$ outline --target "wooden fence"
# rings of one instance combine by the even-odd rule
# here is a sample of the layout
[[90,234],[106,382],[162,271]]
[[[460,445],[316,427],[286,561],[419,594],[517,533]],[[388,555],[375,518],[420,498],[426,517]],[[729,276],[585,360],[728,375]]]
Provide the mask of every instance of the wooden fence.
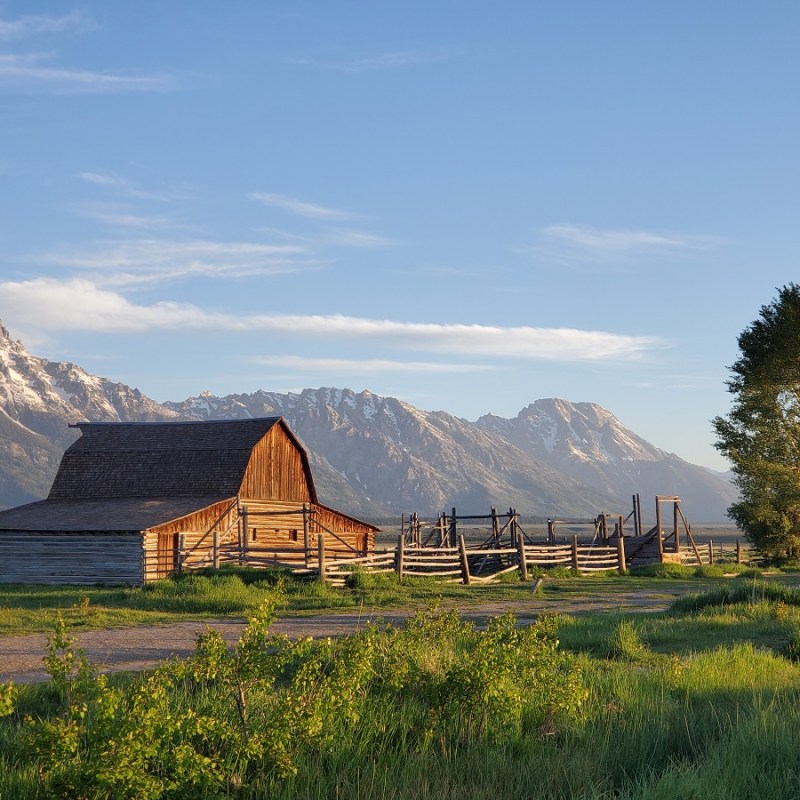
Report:
[[[529,545],[519,536],[516,547],[489,548],[485,547],[467,548],[462,534],[456,547],[433,547],[409,546],[400,535],[396,547],[377,550],[367,555],[353,557],[326,548],[326,535],[319,534],[315,548],[291,547],[281,548],[248,546],[244,549],[235,542],[220,545],[213,565],[233,564],[242,566],[286,568],[297,574],[336,584],[343,584],[349,575],[357,571],[372,573],[396,573],[400,580],[407,577],[432,577],[467,584],[495,581],[508,572],[519,571],[523,581],[532,569],[561,566],[573,569],[583,574],[606,570],[625,570],[624,539],[616,546],[580,545],[576,535],[568,545]],[[178,553],[178,569],[193,569],[193,564]]]
[[[298,575],[342,586],[350,574],[359,571],[370,573],[396,573],[400,580],[407,577],[433,577],[453,582],[476,584],[495,581],[507,573],[517,571],[525,581],[532,570],[565,567],[584,575],[604,571],[626,572],[626,538],[620,538],[613,544],[581,544],[575,534],[567,544],[530,544],[518,536],[516,547],[467,547],[463,535],[459,535],[457,547],[444,546],[438,547],[411,545],[400,534],[395,548],[378,549],[367,555],[351,556],[338,549],[326,547],[326,536],[320,533],[317,547],[288,546],[281,548],[249,545],[244,549],[235,542],[220,544],[214,566],[229,564],[253,567],[285,568]],[[665,559],[686,565],[705,565],[725,562],[758,566],[761,562],[758,555],[737,540],[732,542],[708,542],[682,547],[679,553],[665,555]],[[205,564],[195,564],[189,553],[178,550],[176,554],[177,571],[194,569]]]

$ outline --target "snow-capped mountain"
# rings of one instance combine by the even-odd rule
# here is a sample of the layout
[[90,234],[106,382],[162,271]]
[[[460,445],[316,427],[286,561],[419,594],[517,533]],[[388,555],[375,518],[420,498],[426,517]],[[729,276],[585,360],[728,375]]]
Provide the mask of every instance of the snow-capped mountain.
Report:
[[519,412],[516,418],[508,419],[487,415],[477,419],[476,426],[501,436],[527,453],[585,484],[625,499],[638,492],[644,502],[648,502],[658,494],[681,496],[683,506],[697,520],[710,521],[724,518],[724,511],[736,500],[736,489],[723,475],[692,464],[651,444],[628,429],[609,411],[593,403],[571,403],[561,399],[540,399]]
[[417,511],[429,513],[454,506],[476,513],[487,513],[492,503],[540,515],[587,515],[603,505],[604,496],[521,451],[500,437],[444,412],[425,412],[394,398],[381,397],[368,392],[324,388],[295,394],[260,392],[216,398],[207,393],[168,406],[182,415],[201,419],[274,415],[282,415],[315,457],[314,477],[323,473],[316,467],[324,463],[363,497],[390,513]]
[[138,390],[91,375],[76,365],[65,362],[53,362],[31,355],[19,341],[13,341],[5,328],[0,323],[0,507],[13,505],[42,497],[47,494],[64,449],[79,435],[70,425],[80,421],[123,421],[168,419],[178,417],[175,412],[146,397]]
[[442,412],[424,412],[404,402],[363,392],[326,388],[294,394],[259,392],[217,398],[208,393],[168,406],[186,416],[202,419],[281,414],[313,453],[360,494],[390,511],[447,509],[452,505],[478,511],[492,504],[511,505],[540,516],[593,516],[601,512],[628,513],[633,493],[640,493],[646,517],[654,512],[654,495],[680,495],[686,512],[696,521],[724,520],[727,507],[735,500],[735,488],[724,478],[655,447],[622,425],[610,412],[596,405],[555,399],[537,400],[512,420],[488,415],[473,423]]
[[309,451],[315,483],[322,502],[362,517],[374,518],[413,512],[431,514],[455,507],[462,513],[486,514],[490,506],[543,516],[591,517],[601,512],[628,513],[631,493],[640,492],[644,505],[656,494],[678,494],[691,521],[721,521],[736,495],[729,481],[656,448],[624,427],[610,412],[593,404],[539,399],[511,420],[488,415],[473,423],[442,412],[425,412],[394,398],[343,389],[324,388],[286,394],[261,391],[218,398],[206,392],[181,402],[159,404],[129,386],[91,375],[75,364],[54,362],[32,355],[0,325],[0,508],[46,496],[63,450],[78,435],[69,425],[82,420],[117,421],[180,419],[217,419],[282,415]]

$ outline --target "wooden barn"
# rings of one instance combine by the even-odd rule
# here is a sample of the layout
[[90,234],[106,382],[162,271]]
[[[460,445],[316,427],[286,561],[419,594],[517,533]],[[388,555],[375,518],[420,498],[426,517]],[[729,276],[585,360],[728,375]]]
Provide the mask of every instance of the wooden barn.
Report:
[[47,499],[0,512],[0,582],[139,584],[169,575],[179,569],[192,569],[232,560],[242,563],[308,563],[323,532],[327,557],[365,555],[374,548],[375,527],[318,503],[306,451],[281,417],[244,420],[196,422],[78,423],[82,435],[65,453]]

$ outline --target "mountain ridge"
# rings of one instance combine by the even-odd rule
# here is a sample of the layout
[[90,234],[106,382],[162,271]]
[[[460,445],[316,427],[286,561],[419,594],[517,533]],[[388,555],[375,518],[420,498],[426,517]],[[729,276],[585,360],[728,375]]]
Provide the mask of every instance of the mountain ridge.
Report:
[[592,403],[573,403],[556,397],[537,400],[509,419],[487,414],[473,422],[442,411],[426,412],[396,398],[326,386],[284,394],[263,390],[217,397],[206,391],[182,401],[158,403],[132,387],[95,376],[69,362],[52,362],[31,354],[0,325],[0,505],[14,505],[46,495],[63,449],[78,436],[73,426],[78,421],[125,421],[235,418],[282,415],[308,450],[320,500],[355,515],[377,518],[417,511],[428,515],[454,506],[468,513],[486,513],[490,506],[513,507],[522,513],[539,516],[591,517],[601,512],[626,513],[632,493],[680,495],[692,520],[719,521],[735,498],[734,488],[723,478],[655,447],[622,425],[610,411]]

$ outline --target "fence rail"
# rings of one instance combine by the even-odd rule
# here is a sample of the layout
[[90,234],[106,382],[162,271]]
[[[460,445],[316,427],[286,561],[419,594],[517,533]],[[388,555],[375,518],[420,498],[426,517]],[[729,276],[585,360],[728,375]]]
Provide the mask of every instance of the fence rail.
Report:
[[[463,535],[459,536],[457,546],[430,546],[410,545],[399,535],[396,547],[377,550],[365,555],[352,555],[336,547],[336,536],[328,547],[326,534],[320,533],[314,546],[307,548],[300,545],[277,547],[250,543],[244,548],[236,540],[219,544],[213,561],[216,566],[228,564],[266,568],[273,567],[289,569],[296,574],[342,586],[354,572],[397,574],[399,579],[410,577],[431,577],[468,584],[496,581],[506,574],[517,570],[524,581],[533,570],[566,567],[584,575],[605,571],[626,571],[625,538],[618,538],[615,545],[580,544],[576,534],[567,544],[530,544],[520,535],[515,547],[466,546]],[[684,546],[676,556],[682,564],[712,564],[720,561],[758,565],[759,556],[737,542],[710,542],[692,547]],[[191,551],[179,549],[173,554],[177,571],[193,569],[206,564],[205,560],[200,564]]]

